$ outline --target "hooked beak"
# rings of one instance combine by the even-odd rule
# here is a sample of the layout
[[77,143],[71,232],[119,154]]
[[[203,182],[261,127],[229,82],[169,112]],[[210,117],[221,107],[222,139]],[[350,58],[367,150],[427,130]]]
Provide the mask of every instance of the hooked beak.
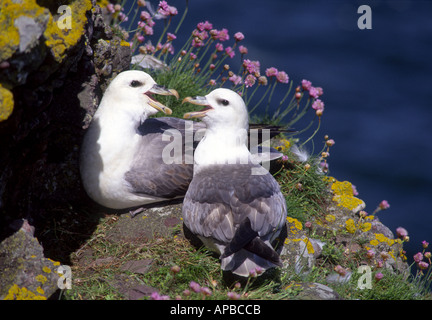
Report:
[[191,112],[184,114],[183,118],[187,119],[194,118],[201,118],[205,116],[208,111],[213,110],[213,109],[209,104],[206,98],[201,96],[196,96],[198,97],[187,97],[183,99],[182,104],[185,103],[189,103],[197,105],[205,106],[202,110],[193,112]]
[[[179,96],[179,95],[177,91],[173,89],[168,89],[162,86],[155,84],[147,93],[153,94],[164,95],[170,95],[175,96],[178,100]],[[153,99],[150,94],[149,96],[148,94],[149,100],[149,105],[160,111],[161,111],[168,115],[172,114],[172,110],[158,101]]]

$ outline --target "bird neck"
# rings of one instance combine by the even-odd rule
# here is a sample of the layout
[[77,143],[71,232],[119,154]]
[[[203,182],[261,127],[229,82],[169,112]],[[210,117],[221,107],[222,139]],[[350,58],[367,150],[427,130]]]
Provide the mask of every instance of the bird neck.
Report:
[[247,147],[247,130],[243,128],[240,129],[236,128],[226,128],[223,130],[217,130],[217,131],[210,127],[206,131],[204,138],[200,142],[196,149],[194,156],[194,171],[198,172],[201,169],[209,165],[220,164],[246,164],[250,162],[250,153]]

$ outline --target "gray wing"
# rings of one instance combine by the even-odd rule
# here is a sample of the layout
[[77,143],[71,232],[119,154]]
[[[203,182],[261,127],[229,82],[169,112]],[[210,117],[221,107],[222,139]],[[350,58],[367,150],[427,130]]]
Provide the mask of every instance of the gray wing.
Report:
[[251,175],[252,165],[216,165],[209,169],[203,170],[196,174],[188,189],[183,205],[183,216],[186,226],[195,234],[205,237],[210,237],[225,244],[231,242],[240,226],[249,220],[250,227],[244,241],[258,236],[262,238],[278,229],[284,225],[286,217],[286,203],[278,184],[271,174],[259,175]]
[[[179,196],[183,196],[186,192],[193,175],[193,151],[197,144],[193,140],[193,136],[187,141],[186,136],[192,132],[187,133],[187,129],[192,125],[191,121],[175,118],[152,118],[146,120],[137,130],[142,137],[141,144],[134,157],[134,161],[131,166],[130,170],[125,173],[125,179],[128,183],[133,193],[150,195],[165,198],[173,198]],[[201,128],[203,125],[193,123],[193,132]]]

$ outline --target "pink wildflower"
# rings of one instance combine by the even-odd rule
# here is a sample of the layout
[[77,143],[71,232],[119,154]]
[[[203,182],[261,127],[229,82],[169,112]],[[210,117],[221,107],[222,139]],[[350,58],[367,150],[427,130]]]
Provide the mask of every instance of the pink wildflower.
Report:
[[204,21],[206,22],[202,22],[198,23],[197,28],[198,30],[202,31],[207,30],[205,31],[210,31],[213,27],[211,23],[208,21]]
[[191,52],[190,54],[190,58],[191,60],[195,60],[197,57],[197,55]]
[[239,48],[239,52],[242,54],[246,54],[248,53],[248,49],[244,46],[240,45]]
[[167,33],[167,41],[172,41],[176,39],[176,35],[175,35],[171,33]]
[[336,142],[332,139],[328,139],[326,142],[326,145],[330,147],[334,145],[335,143]]
[[266,86],[268,83],[268,81],[266,77],[264,76],[260,76],[258,79],[259,84],[262,85]]
[[221,52],[225,49],[224,48],[222,43],[217,43],[215,46],[217,51],[220,52]]
[[142,11],[140,15],[140,19],[144,21],[146,21],[150,19],[151,19],[151,17],[150,13],[146,11]]
[[176,8],[172,6],[169,6],[166,1],[160,1],[158,7],[158,13],[166,17],[169,16],[174,16],[178,14],[178,12]]
[[258,61],[252,61],[248,59],[246,59],[243,61],[243,65],[250,74],[260,74],[260,62]]
[[312,105],[312,107],[313,109],[318,111],[319,110],[323,111],[324,109],[324,101],[323,103],[320,99],[316,99]]
[[194,48],[198,48],[204,46],[204,42],[200,39],[198,38],[200,37],[194,37],[192,40],[192,45]]
[[383,274],[380,272],[379,272],[375,274],[375,279],[376,281],[380,281],[383,277]]
[[216,85],[216,81],[213,79],[212,78],[209,82],[210,87],[211,86],[215,86]]
[[366,254],[367,258],[371,259],[374,258],[375,254],[375,253],[374,251],[370,249],[371,250],[368,250]]
[[148,25],[145,25],[144,28],[144,33],[147,35],[153,35],[153,28]]
[[430,259],[432,257],[432,253],[430,252],[425,252],[424,255],[425,258]]
[[244,37],[243,33],[239,32],[238,32],[234,34],[234,37],[236,41],[241,41],[245,38]]
[[381,210],[385,210],[389,208],[390,206],[387,200],[383,200],[379,205],[379,207]]
[[319,90],[318,92],[317,88],[313,87],[310,87],[309,91],[309,95],[314,98],[315,98],[315,99],[319,97]]
[[237,75],[233,74],[235,75],[233,75],[230,77],[229,78],[230,81],[233,82],[234,85],[237,85],[241,83],[241,77]]
[[265,74],[266,72],[266,76],[269,77],[277,76],[278,72],[278,70],[276,68],[272,67],[271,68],[267,68]]
[[158,292],[154,291],[154,293],[153,291],[150,297],[153,300],[169,300],[169,296],[164,295],[160,295]]
[[115,12],[114,5],[111,3],[109,3],[106,7],[108,11],[108,12],[113,13]]
[[402,239],[406,237],[407,235],[408,237],[408,232],[405,228],[401,227],[398,227],[396,230],[396,235],[400,238]]
[[418,267],[422,270],[424,270],[428,268],[429,266],[429,264],[427,262],[423,261],[422,261],[418,263]]
[[413,256],[415,262],[419,263],[422,259],[423,261],[423,254],[420,252],[419,252]]
[[227,47],[225,50],[226,54],[231,58],[233,58],[235,56],[235,52],[234,51],[231,47]]
[[237,293],[233,292],[228,292],[227,295],[228,299],[233,300],[239,300],[241,297],[241,295]]
[[195,281],[191,281],[189,285],[189,286],[195,293],[199,293],[201,290],[201,286],[197,283]]
[[302,83],[302,86],[303,90],[309,91],[309,90],[311,87],[312,83],[309,81],[304,79],[301,83]]
[[220,41],[224,41],[229,40],[230,36],[229,38],[228,30],[224,28],[225,29],[223,29],[219,31],[218,30],[217,39]]
[[287,83],[289,82],[289,78],[287,74],[285,73],[287,72],[281,71],[276,75],[277,80],[281,83]]
[[145,37],[142,35],[137,35],[137,41],[141,43],[145,40]]
[[212,291],[207,287],[202,287],[201,289],[201,293],[205,296],[210,296],[212,295]]
[[428,242],[424,240],[423,242],[422,240],[422,246],[424,249],[428,248],[429,244]]
[[346,275],[346,271],[342,266],[338,265],[333,269],[341,276],[345,276]]
[[256,80],[256,77],[251,74],[250,74],[246,77],[245,82],[246,88],[251,87],[255,84]]

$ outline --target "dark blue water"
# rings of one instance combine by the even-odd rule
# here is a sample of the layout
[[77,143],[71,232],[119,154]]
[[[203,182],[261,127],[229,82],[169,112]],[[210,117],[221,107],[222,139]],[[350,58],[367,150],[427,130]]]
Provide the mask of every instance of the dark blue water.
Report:
[[[216,29],[227,28],[232,36],[237,31],[243,32],[246,37],[242,44],[249,48],[248,59],[261,61],[262,74],[267,67],[273,66],[285,71],[296,84],[303,79],[309,79],[314,85],[323,87],[325,108],[321,129],[315,140],[316,148],[321,148],[322,137],[327,134],[337,142],[331,150],[330,174],[340,180],[348,180],[357,186],[359,197],[367,203],[366,211],[371,213],[382,199],[386,199],[392,205],[390,209],[379,214],[380,219],[394,232],[397,227],[402,226],[408,229],[411,241],[405,246],[411,263],[413,254],[421,249],[421,240],[432,242],[432,172],[431,168],[432,152],[432,1],[300,1],[274,0],[267,1],[241,0],[232,1],[220,0],[191,1],[189,3],[189,13],[180,31],[188,35],[199,21],[210,20]],[[372,30],[361,30],[356,26],[359,15],[356,8],[366,3],[372,8]],[[167,1],[183,12],[184,0]]]

